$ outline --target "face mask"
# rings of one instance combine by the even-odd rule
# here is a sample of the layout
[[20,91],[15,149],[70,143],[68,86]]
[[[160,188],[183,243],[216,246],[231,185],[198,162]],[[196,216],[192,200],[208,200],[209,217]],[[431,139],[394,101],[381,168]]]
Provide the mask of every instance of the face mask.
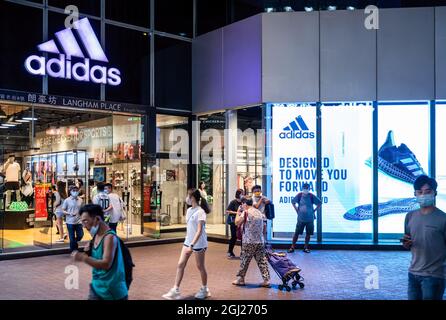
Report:
[[309,192],[309,190],[307,189],[303,189],[302,193],[303,191],[303,194],[308,194]]
[[186,201],[187,205],[192,206],[192,202],[189,196],[188,198],[187,196]]
[[420,207],[426,207],[433,206],[435,201],[435,195],[433,194],[428,194],[426,195],[421,195],[416,197],[418,204],[419,202]]
[[254,194],[256,197],[260,197],[261,196],[261,192],[255,192]]
[[73,197],[77,197],[79,194],[79,192],[73,191],[71,193],[72,198]]
[[104,190],[105,195],[106,194],[109,194],[111,192],[108,190]]
[[99,224],[96,226],[92,226],[89,231],[89,232],[92,238],[93,237],[97,234],[99,228]]

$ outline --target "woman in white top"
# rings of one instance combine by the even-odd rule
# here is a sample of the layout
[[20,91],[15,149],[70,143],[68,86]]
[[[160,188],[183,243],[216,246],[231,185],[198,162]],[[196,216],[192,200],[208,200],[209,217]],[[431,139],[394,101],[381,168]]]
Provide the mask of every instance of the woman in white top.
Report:
[[53,193],[55,197],[54,208],[54,212],[56,216],[56,226],[58,230],[60,237],[56,242],[61,243],[66,239],[68,235],[64,233],[63,224],[63,220],[64,214],[62,208],[63,201],[67,198],[66,189],[66,183],[62,181],[58,181],[56,184],[56,189]]
[[205,187],[206,189],[206,185],[204,181],[200,181],[199,186],[199,191],[201,195],[201,197],[207,200],[207,193]]
[[187,222],[187,231],[185,240],[179,260],[176,275],[175,284],[173,288],[162,297],[168,299],[180,299],[180,293],[179,288],[184,274],[184,270],[191,255],[195,252],[196,264],[200,272],[202,282],[202,286],[199,291],[194,297],[198,299],[204,299],[211,296],[209,289],[207,287],[207,274],[205,266],[205,253],[208,245],[206,231],[205,232],[206,214],[210,212],[210,211],[206,201],[201,195],[199,190],[195,190],[190,196],[192,207],[187,210],[186,218]]

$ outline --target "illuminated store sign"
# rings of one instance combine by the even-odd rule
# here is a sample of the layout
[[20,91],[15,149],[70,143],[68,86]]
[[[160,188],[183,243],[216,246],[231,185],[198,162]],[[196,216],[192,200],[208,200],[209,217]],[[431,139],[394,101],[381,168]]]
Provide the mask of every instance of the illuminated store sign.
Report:
[[[100,84],[108,84],[114,86],[118,86],[121,82],[121,72],[116,68],[108,68],[102,65],[94,65],[92,61],[98,61],[104,63],[109,62],[87,18],[83,18],[73,23],[73,28],[76,32],[84,49],[88,53],[89,59],[85,56],[72,30],[68,28],[55,33],[56,38],[64,53],[60,51],[54,40],[48,41],[37,46],[39,51],[59,55],[59,57],[46,60],[45,56],[32,55],[27,58],[25,62],[25,68],[30,74],[43,76],[47,75],[54,78],[74,79],[78,81],[89,82]],[[71,57],[84,59],[72,64]]]

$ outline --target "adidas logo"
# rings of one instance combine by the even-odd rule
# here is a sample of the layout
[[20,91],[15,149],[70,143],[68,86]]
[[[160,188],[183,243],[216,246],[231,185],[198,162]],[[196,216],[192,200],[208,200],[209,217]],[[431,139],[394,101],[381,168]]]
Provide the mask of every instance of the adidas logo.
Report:
[[296,120],[291,121],[288,126],[287,125],[279,135],[281,139],[312,139],[316,138],[314,132],[308,132],[310,131],[307,125],[301,116],[300,115],[294,119]]
[[[56,78],[73,79],[78,81],[91,82],[99,84],[108,84],[114,86],[118,86],[121,82],[121,72],[116,68],[107,68],[106,66],[96,65],[91,66],[91,60],[98,61],[105,63],[109,62],[93,30],[88,18],[84,18],[73,22],[73,29],[68,28],[55,33],[57,41],[63,52],[62,54],[54,40],[48,41],[37,46],[39,51],[54,54],[58,54],[60,58],[52,58],[47,61],[45,57],[36,55],[29,56],[25,61],[25,68],[30,74],[43,76],[47,75]],[[72,30],[75,30],[82,46],[89,58],[85,56],[83,51]],[[83,59],[85,61],[72,64],[71,57]]]

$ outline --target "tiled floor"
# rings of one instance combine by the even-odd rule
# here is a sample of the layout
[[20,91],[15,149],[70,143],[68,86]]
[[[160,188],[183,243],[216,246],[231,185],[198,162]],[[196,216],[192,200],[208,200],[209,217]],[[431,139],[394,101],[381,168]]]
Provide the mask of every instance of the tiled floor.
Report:
[[[261,278],[254,260],[251,264],[246,279],[247,287],[236,287],[230,284],[239,268],[240,260],[226,260],[226,245],[214,243],[210,243],[206,258],[209,280],[209,287],[214,299],[240,299],[247,300],[270,299],[387,299],[406,299],[407,270],[410,259],[410,253],[402,251],[395,252],[383,251],[314,251],[309,254],[297,251],[289,256],[303,269],[301,275],[305,278],[306,287],[289,292],[277,290],[279,279],[270,267],[273,287],[269,289],[256,287]],[[64,269],[72,263],[67,255],[60,255],[19,260],[1,261],[0,266],[0,299],[86,299],[91,272],[88,266],[79,264],[79,289],[67,290],[64,285],[67,275]],[[158,299],[172,286],[181,244],[168,244],[163,245],[133,248],[131,250],[136,266],[134,273],[135,280],[130,291],[130,299]],[[181,290],[185,298],[191,298],[200,285],[200,278],[192,258],[187,267]],[[379,289],[366,289],[367,266],[375,266],[379,274]]]

